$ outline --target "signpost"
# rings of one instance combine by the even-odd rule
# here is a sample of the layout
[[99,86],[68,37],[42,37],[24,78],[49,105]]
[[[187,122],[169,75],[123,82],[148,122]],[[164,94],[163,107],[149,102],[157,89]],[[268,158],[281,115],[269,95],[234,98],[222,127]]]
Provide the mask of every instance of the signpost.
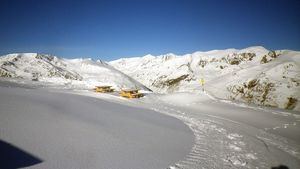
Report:
[[205,83],[204,78],[201,78],[199,81],[199,82],[202,87],[203,92],[204,90],[204,85]]
[[203,85],[204,87],[205,82],[203,78],[202,77],[199,81],[202,87]]

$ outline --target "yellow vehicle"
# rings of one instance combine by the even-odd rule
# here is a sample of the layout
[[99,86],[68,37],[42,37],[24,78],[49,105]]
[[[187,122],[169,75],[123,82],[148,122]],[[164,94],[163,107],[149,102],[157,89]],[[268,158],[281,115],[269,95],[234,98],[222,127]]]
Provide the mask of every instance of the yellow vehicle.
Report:
[[139,98],[145,96],[141,93],[139,93],[137,89],[132,89],[134,90],[128,89],[130,90],[121,90],[120,95],[120,96],[128,98]]
[[97,86],[94,88],[95,92],[107,93],[112,92],[115,90],[111,88],[113,86]]

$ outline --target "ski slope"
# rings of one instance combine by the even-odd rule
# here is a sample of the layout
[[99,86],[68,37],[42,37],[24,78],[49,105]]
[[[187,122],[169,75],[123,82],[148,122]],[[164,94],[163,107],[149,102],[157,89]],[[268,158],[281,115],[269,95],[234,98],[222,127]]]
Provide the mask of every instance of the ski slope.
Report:
[[[115,60],[109,63],[87,59],[64,59],[53,56],[32,53],[7,55],[0,58],[0,144],[5,145],[10,144],[25,152],[33,159],[30,168],[78,168],[122,168],[126,169],[143,168],[197,169],[202,168],[268,168],[284,165],[292,169],[300,169],[300,116],[299,112],[300,88],[300,52],[285,50],[270,51],[262,47],[257,46],[239,50],[235,49],[216,50],[179,56],[172,54],[157,56],[148,55],[141,57]],[[146,97],[131,100],[119,97],[117,93],[109,94],[96,93],[89,90],[97,85],[109,85],[118,90],[125,88],[153,89],[155,93],[145,92]],[[204,87],[199,84],[200,79],[205,79]]]
[[[63,90],[16,83],[2,82],[1,92],[0,135],[1,140],[9,143],[20,148],[38,159],[39,163],[31,165],[30,168],[73,168],[79,166],[83,168],[135,168],[156,168],[187,169],[210,168],[269,168],[282,165],[287,166],[291,169],[298,169],[300,165],[300,139],[299,130],[300,116],[297,112],[273,108],[267,108],[239,103],[235,103],[217,99],[205,93],[192,94],[188,93],[159,94],[149,93],[142,99],[125,99],[117,95],[97,93],[87,90]],[[179,119],[178,120],[170,119],[169,116]]]
[[[57,90],[24,88],[10,83],[10,87],[0,87],[0,157],[1,159],[0,168],[21,168],[21,167],[50,169],[55,168],[62,168],[66,169],[81,168],[90,169],[99,168],[122,169],[164,169],[186,156],[190,150],[193,144],[193,134],[189,128],[177,119],[147,109],[131,107],[89,97],[81,96],[59,92]],[[13,155],[13,149],[3,150],[9,146],[3,146],[3,142],[9,143],[19,150]],[[22,155],[21,151],[26,152],[26,156]],[[7,151],[9,154],[2,154]]]
[[283,111],[282,109],[259,107],[254,105],[250,106],[242,103],[238,104],[222,100],[216,99],[204,93],[193,94],[184,92],[185,93],[161,94],[149,93],[144,98],[137,100],[130,100],[121,98],[117,96],[105,94],[96,94],[84,91],[76,91],[75,93],[101,99],[106,99],[118,104],[122,104],[135,107],[140,107],[152,110],[177,118],[186,124],[193,132],[195,137],[193,147],[187,156],[170,166],[171,169],[188,169],[211,168],[221,169],[242,168],[265,168],[278,167],[281,165],[289,167],[291,169],[298,169],[300,166],[300,116],[298,112],[290,111]]

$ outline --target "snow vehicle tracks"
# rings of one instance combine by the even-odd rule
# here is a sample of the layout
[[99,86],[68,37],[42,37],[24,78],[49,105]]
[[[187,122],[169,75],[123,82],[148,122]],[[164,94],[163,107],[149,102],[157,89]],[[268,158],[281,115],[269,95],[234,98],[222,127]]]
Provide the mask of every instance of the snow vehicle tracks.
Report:
[[171,103],[163,103],[163,101],[158,99],[152,99],[156,101],[151,109],[177,118],[183,121],[193,132],[195,137],[194,141],[194,145],[190,152],[186,157],[186,158],[169,167],[171,169],[189,169],[210,168],[214,169],[225,168],[269,168],[283,164],[287,164],[283,162],[288,162],[288,168],[297,168],[300,166],[299,159],[299,147],[296,143],[292,146],[288,145],[286,139],[279,136],[268,133],[265,131],[221,117],[212,116],[200,113],[192,110],[188,110]]

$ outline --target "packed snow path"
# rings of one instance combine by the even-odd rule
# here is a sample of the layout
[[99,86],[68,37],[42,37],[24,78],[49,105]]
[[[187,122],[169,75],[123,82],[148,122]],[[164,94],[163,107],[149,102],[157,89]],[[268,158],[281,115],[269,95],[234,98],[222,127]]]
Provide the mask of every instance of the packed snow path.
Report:
[[277,167],[281,165],[287,166],[291,169],[298,169],[300,166],[300,141],[299,128],[300,116],[298,112],[284,112],[278,109],[264,109],[256,107],[250,107],[243,105],[231,104],[210,98],[202,93],[197,94],[181,93],[176,94],[162,95],[150,95],[142,101],[146,103],[147,107],[151,106],[151,109],[167,114],[182,120],[192,129],[195,135],[195,144],[192,150],[185,160],[177,163],[173,168],[179,169],[220,168],[266,168]]
[[[117,169],[163,169],[185,158],[190,151],[194,143],[194,136],[190,129],[180,121],[175,118],[158,113],[148,109],[136,108],[109,102],[89,97],[54,92],[50,92],[44,89],[29,89],[14,87],[2,87],[0,89],[0,140],[3,148],[2,142],[8,143],[29,154],[36,160],[37,164],[28,167],[33,168],[94,168]],[[6,156],[8,154],[1,154],[1,159]]]
[[130,100],[106,94],[99,94],[90,92],[78,91],[78,94],[86,95],[98,98],[107,99],[114,102],[139,107],[143,107],[175,117],[181,120],[192,129],[195,136],[195,143],[190,153],[186,157],[168,168],[173,169],[194,169],[205,168],[210,169],[253,168],[264,168],[269,169],[282,165],[286,166],[290,169],[298,169],[300,166],[300,140],[299,136],[300,126],[300,117],[299,112],[285,111],[278,109],[264,108],[238,103],[234,103],[215,99],[201,92],[196,94],[187,93],[159,94],[152,93],[147,95],[143,98],[135,100]]

